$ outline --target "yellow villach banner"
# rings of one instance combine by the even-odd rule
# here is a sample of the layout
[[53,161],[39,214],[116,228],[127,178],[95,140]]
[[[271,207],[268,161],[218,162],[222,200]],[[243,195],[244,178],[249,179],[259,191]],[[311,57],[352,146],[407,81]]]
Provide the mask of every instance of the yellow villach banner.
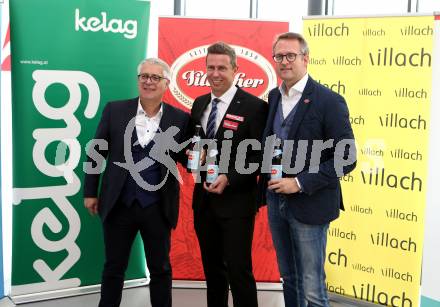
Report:
[[428,143],[429,139],[433,32],[434,16],[411,16],[407,17],[384,17],[309,19],[304,21],[304,34],[310,48],[309,72],[312,77],[345,97],[350,108],[350,117],[358,147],[358,164],[354,172],[342,178],[345,209],[340,218],[331,224],[329,230],[326,267],[327,279],[327,289],[332,292],[383,305],[412,307],[419,305],[419,295],[427,179]]

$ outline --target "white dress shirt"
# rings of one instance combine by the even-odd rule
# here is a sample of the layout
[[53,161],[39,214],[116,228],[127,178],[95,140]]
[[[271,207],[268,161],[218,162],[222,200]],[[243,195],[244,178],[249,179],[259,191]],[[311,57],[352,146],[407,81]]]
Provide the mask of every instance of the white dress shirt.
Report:
[[206,132],[208,118],[211,111],[212,105],[211,103],[214,98],[217,98],[221,100],[217,104],[217,110],[215,130],[216,132],[232,100],[236,93],[237,89],[236,85],[232,85],[222,96],[218,97],[216,97],[212,92],[211,95],[211,101],[207,106],[201,117],[201,124],[204,131]]
[[284,81],[279,87],[279,89],[281,93],[282,97],[281,104],[282,102],[282,108],[284,120],[288,116],[295,106],[299,101],[301,97],[309,77],[310,76],[306,73],[298,82],[289,89],[288,93],[286,93],[285,85]]
[[144,110],[139,99],[138,104],[135,123],[137,136],[139,143],[143,148],[152,140],[156,133],[159,127],[160,121],[162,117],[163,112],[163,108],[162,103],[159,110],[153,117],[149,117]]

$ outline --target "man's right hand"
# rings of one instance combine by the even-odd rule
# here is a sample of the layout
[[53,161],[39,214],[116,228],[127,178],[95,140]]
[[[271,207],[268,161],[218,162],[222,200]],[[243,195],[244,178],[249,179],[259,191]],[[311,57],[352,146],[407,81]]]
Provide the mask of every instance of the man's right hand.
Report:
[[87,210],[88,210],[90,215],[96,215],[98,212],[98,207],[99,203],[98,202],[98,198],[84,198],[84,205]]

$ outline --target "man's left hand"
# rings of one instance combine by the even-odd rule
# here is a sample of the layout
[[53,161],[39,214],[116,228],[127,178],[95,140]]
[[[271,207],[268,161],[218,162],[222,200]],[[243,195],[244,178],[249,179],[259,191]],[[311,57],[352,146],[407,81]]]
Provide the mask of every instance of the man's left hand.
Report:
[[208,186],[207,185],[205,181],[204,183],[204,187],[208,192],[218,194],[222,194],[224,190],[228,184],[229,183],[228,180],[227,176],[224,174],[220,174],[215,181]]
[[291,194],[296,193],[300,191],[300,189],[295,178],[282,178],[280,179],[273,179],[268,182],[268,188],[276,193],[289,194]]

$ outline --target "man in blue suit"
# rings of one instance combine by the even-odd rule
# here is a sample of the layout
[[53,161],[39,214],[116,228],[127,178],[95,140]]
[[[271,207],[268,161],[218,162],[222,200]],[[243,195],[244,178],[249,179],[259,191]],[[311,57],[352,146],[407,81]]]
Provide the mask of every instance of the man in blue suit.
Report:
[[[260,204],[267,204],[269,223],[276,252],[278,264],[283,283],[285,305],[289,307],[322,306],[329,306],[326,289],[324,268],[327,233],[330,222],[339,216],[339,210],[343,208],[341,188],[339,178],[353,170],[356,162],[353,131],[350,124],[348,109],[344,98],[313,80],[306,71],[309,59],[309,50],[306,42],[300,34],[290,32],[279,35],[273,44],[273,56],[279,78],[283,81],[281,85],[271,91],[268,98],[269,106],[269,113],[263,136],[265,144],[274,138],[267,138],[274,135],[283,142],[283,154],[292,153],[290,160],[283,158],[283,176],[279,179],[271,179],[269,174],[262,174],[260,181]],[[270,158],[265,157],[263,164],[263,173],[265,161],[270,163]],[[266,172],[270,173],[270,168],[266,168]]]

